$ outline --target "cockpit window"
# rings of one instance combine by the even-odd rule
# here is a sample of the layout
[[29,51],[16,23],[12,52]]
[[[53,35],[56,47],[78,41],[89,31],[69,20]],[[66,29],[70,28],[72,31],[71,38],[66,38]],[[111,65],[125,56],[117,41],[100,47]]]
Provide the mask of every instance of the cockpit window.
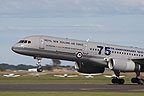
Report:
[[24,40],[20,40],[19,43],[24,43]]
[[25,40],[21,40],[17,43],[26,43],[30,44],[31,42],[32,41]]

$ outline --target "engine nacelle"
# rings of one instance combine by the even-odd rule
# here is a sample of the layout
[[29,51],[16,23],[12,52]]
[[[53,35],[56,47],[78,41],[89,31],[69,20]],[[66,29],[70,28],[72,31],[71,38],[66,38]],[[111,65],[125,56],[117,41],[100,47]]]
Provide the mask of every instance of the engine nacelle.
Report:
[[110,58],[108,61],[108,68],[112,70],[117,70],[123,72],[133,72],[140,71],[140,65],[136,64],[131,60],[115,59]]
[[96,64],[92,64],[85,62],[86,63],[82,62],[76,62],[75,67],[75,68],[78,72],[91,74],[94,73],[103,73],[105,69],[104,67],[100,67],[95,65]]

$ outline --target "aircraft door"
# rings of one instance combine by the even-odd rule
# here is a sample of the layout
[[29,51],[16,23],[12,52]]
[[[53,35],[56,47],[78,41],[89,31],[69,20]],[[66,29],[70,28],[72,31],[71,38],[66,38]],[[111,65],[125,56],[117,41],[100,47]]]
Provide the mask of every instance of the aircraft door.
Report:
[[39,49],[45,49],[45,43],[44,39],[40,39],[40,44]]
[[86,42],[84,45],[84,54],[86,54],[87,56],[88,52],[88,46]]

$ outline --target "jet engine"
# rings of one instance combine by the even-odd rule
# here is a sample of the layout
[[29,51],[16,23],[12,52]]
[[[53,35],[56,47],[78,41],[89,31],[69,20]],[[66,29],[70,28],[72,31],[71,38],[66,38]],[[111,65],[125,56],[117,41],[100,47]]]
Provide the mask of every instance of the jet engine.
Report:
[[141,68],[139,64],[134,64],[136,63],[131,60],[124,59],[126,60],[120,59],[114,59],[110,58],[108,61],[108,68],[112,70],[117,70],[123,72],[135,72],[140,71]]
[[77,62],[76,61],[75,68],[78,72],[91,74],[94,73],[103,73],[105,69],[105,68],[100,66],[96,66],[96,64],[93,64],[85,62]]

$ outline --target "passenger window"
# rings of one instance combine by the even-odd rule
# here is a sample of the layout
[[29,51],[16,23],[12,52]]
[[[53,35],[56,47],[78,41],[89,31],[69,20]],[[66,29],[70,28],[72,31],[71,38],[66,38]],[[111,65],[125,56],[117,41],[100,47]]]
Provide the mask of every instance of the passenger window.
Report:
[[32,41],[28,41],[28,44],[32,43],[30,42]]
[[27,43],[27,40],[25,40],[24,43]]

